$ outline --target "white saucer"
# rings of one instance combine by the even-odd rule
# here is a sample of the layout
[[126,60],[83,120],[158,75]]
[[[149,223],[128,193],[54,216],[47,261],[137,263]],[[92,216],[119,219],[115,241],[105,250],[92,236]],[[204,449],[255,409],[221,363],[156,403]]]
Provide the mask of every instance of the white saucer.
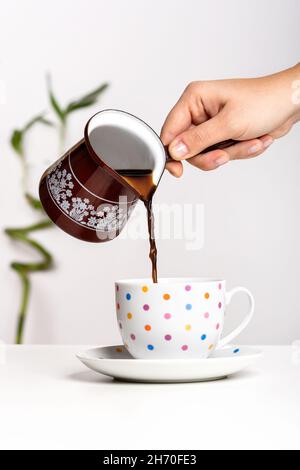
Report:
[[119,380],[135,382],[164,383],[209,381],[222,379],[237,373],[251,365],[262,356],[262,352],[254,347],[238,346],[227,346],[221,349],[214,351],[209,359],[134,359],[123,346],[109,346],[96,348],[77,354],[77,358],[89,368],[99,373],[110,376]]

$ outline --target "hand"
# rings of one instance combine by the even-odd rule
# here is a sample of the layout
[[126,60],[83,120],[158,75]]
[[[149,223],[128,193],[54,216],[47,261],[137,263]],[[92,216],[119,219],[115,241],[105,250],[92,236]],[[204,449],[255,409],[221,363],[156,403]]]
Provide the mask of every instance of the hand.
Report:
[[[193,82],[189,85],[167,117],[161,132],[161,138],[164,144],[168,146],[170,155],[175,161],[167,164],[168,170],[175,176],[180,177],[183,171],[182,160],[186,160],[193,165],[203,170],[210,170],[215,169],[231,160],[255,157],[261,154],[277,139],[288,133],[294,123],[300,120],[300,108],[299,89],[297,94],[297,85],[300,85],[300,64],[290,69],[270,76],[251,79],[240,79],[213,81]],[[202,153],[207,147],[228,139],[234,139],[240,142],[224,150],[218,150]]]

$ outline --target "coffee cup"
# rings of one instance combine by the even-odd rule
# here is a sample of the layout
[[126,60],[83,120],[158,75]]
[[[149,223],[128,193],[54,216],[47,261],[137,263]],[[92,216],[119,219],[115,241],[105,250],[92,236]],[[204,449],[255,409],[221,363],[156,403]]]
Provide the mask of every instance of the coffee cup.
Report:
[[[240,286],[226,292],[226,281],[217,279],[191,278],[164,278],[156,284],[149,279],[120,280],[115,283],[117,319],[124,345],[133,357],[139,359],[207,359],[213,351],[228,344],[246,328],[253,316],[254,310],[254,298],[250,291]],[[226,309],[234,294],[241,292],[246,294],[249,300],[249,309],[240,325],[227,335],[222,337]]]

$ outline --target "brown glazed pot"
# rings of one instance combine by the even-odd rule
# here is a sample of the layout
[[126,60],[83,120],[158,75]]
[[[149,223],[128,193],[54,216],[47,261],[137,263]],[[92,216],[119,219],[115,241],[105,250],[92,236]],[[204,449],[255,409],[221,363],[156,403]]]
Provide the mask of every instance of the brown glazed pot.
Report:
[[111,240],[120,233],[137,202],[139,197],[138,193],[119,175],[93,154],[92,150],[87,143],[88,138],[86,134],[84,138],[45,172],[41,179],[39,190],[40,199],[47,214],[54,223],[67,233],[81,240],[91,242],[103,242]]
[[[158,185],[164,170],[168,154],[159,137],[148,124],[131,114],[118,110],[104,110],[95,114],[87,123],[84,133],[84,138],[45,172],[41,179],[39,193],[41,202],[47,214],[54,223],[67,233],[81,240],[91,242],[102,242],[112,240],[120,233],[137,202],[143,196],[119,174],[110,167],[119,164],[119,171],[123,170],[122,165],[127,169],[142,171],[150,168],[153,191]],[[209,148],[205,151],[232,146],[235,141],[225,141]],[[94,135],[95,129],[103,133]]]

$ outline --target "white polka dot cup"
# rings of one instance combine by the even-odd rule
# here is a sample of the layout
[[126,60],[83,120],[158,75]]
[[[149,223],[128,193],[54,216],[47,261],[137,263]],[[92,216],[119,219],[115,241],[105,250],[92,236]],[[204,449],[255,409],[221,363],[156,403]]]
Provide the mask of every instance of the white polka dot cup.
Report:
[[[254,299],[251,293],[245,287],[238,287],[226,292],[226,284],[225,280],[169,278],[171,279],[160,279],[158,284],[154,284],[148,279],[124,280],[115,282],[117,317],[121,334],[125,346],[132,356],[140,359],[207,358],[213,350],[224,346],[238,336],[247,326],[252,318],[254,310]],[[242,323],[229,334],[222,338],[226,306],[230,303],[232,296],[238,292],[242,292],[246,294],[249,300],[249,309]]]

